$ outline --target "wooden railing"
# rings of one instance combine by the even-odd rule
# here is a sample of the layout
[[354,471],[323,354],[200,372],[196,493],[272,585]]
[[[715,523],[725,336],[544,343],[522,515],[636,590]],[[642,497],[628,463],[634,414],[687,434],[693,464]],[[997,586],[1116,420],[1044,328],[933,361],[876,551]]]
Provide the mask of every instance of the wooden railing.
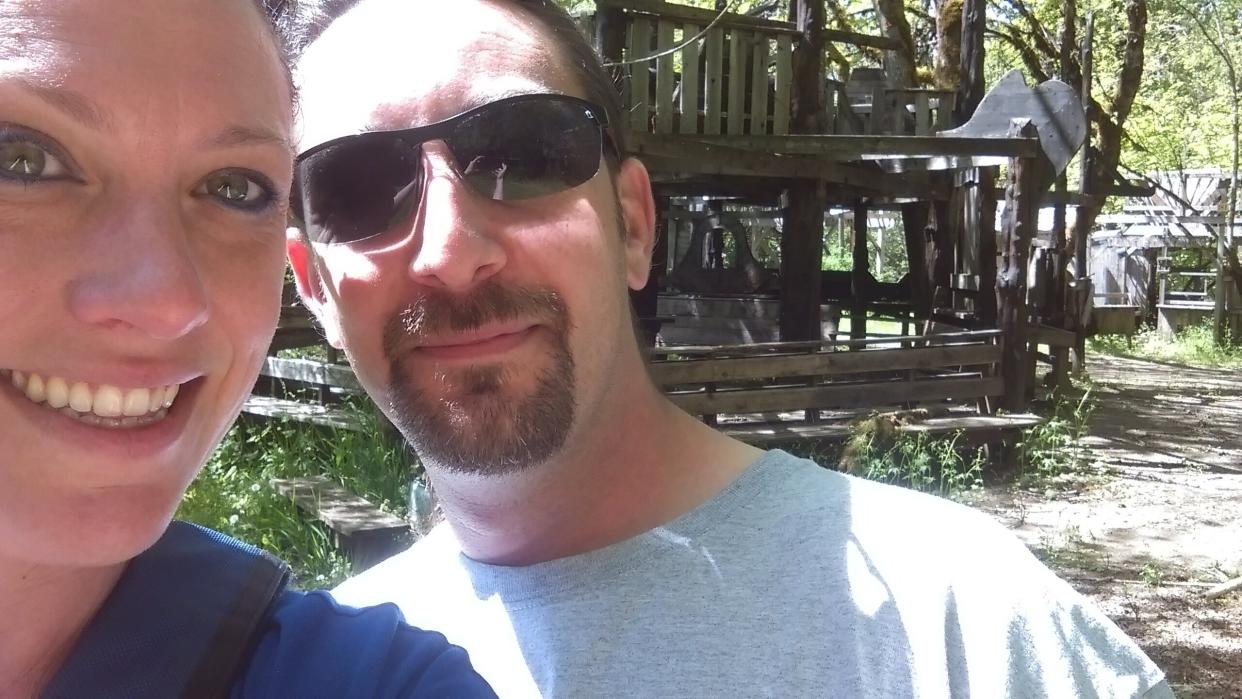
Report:
[[[612,32],[621,52],[610,58],[623,68],[622,91],[630,130],[642,133],[718,136],[789,135],[793,84],[793,51],[799,35],[793,24],[729,13],[713,25],[717,12],[654,0],[597,0],[598,14],[588,20],[590,32]],[[825,88],[825,134],[930,135],[935,131],[950,128],[954,102],[954,92],[913,88],[893,89],[886,86],[879,71],[862,69],[849,82],[827,81]],[[828,38],[838,43],[890,48],[890,41],[882,37],[830,30]]]

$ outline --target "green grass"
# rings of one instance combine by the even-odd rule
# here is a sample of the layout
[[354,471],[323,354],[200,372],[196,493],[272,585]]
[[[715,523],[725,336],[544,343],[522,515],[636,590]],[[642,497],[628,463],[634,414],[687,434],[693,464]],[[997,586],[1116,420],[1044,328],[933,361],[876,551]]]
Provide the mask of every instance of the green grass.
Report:
[[782,447],[787,451],[827,467],[839,469],[869,480],[898,485],[947,497],[957,497],[982,487],[986,458],[982,449],[965,447],[960,444],[960,433],[944,437],[934,437],[923,434],[896,433],[885,427],[882,418],[870,418],[861,422],[843,445],[809,441],[794,443]]
[[1222,347],[1215,344],[1211,324],[1202,324],[1185,329],[1170,340],[1162,337],[1152,328],[1146,328],[1133,336],[1107,335],[1090,338],[1088,346],[1091,352],[1117,356],[1123,356],[1215,368],[1242,368],[1242,345],[1227,341]]
[[277,494],[270,486],[271,479],[323,475],[333,478],[376,505],[402,518],[408,515],[409,482],[422,468],[399,440],[386,433],[381,418],[364,403],[351,406],[364,426],[362,433],[287,422],[240,422],[230,431],[185,496],[177,515],[181,519],[198,523],[268,550],[292,565],[296,585],[306,588],[331,587],[347,577],[349,564],[335,548],[330,530],[298,510],[292,501]]
[[1052,399],[1046,421],[1039,425],[1024,430],[1018,445],[1018,467],[1017,480],[1024,485],[1046,485],[1060,476],[1083,471],[1090,464],[1090,450],[1083,445],[1082,440],[1088,434],[1090,418],[1096,407],[1089,388],[1078,398],[1056,395]]

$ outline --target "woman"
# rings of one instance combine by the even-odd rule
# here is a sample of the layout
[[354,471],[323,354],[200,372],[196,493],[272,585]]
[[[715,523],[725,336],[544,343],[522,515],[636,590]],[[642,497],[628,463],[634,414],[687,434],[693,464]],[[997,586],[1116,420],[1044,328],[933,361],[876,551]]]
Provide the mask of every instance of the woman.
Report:
[[391,607],[357,612],[336,607],[325,596],[283,592],[284,570],[254,550],[169,520],[184,490],[233,419],[255,378],[278,316],[291,155],[292,91],[275,34],[258,0],[0,0],[0,641],[0,696],[408,696],[424,690],[440,695],[471,696],[490,693],[463,656],[440,636],[404,627]]

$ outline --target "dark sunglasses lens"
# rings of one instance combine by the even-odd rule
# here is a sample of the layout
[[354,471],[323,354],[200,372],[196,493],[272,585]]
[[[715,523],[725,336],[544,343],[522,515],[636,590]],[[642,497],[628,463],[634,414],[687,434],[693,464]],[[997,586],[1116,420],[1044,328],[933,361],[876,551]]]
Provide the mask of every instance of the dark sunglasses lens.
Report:
[[408,201],[417,201],[416,185],[419,179],[420,164],[417,149],[409,148],[398,138],[367,137],[345,141],[313,154],[299,163],[297,174],[301,190],[300,213],[312,241],[323,243],[345,243],[354,242],[383,233],[397,223]]
[[534,198],[565,191],[589,181],[598,171],[602,150],[602,137],[599,125],[592,119],[586,107],[571,101],[539,99],[513,102],[483,109],[456,125],[447,140],[463,178],[479,193],[496,200],[516,200]]

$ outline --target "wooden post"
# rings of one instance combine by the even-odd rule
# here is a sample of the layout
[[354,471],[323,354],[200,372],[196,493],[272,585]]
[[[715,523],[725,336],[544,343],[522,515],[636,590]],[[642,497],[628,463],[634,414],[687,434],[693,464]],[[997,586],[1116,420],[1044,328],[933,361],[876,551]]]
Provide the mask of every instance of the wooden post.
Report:
[[976,301],[976,312],[981,323],[986,327],[991,328],[996,326],[997,318],[997,302],[996,289],[997,267],[996,207],[995,183],[997,178],[997,168],[993,167],[978,168],[978,200],[980,208],[978,240],[979,248],[979,286]]
[[[826,189],[822,182],[814,180],[797,180],[789,186],[781,246],[780,336],[783,341],[818,340],[822,334],[820,313],[821,293],[821,266],[823,253],[824,213],[827,207]],[[824,132],[825,96],[824,52],[825,0],[792,0],[791,12],[800,35],[793,51],[792,64],[794,81],[791,93],[791,132],[811,134]]]
[[[1087,267],[1087,251],[1090,232],[1076,223],[1075,252],[1075,274],[1076,278],[1074,300],[1075,347],[1072,356],[1072,369],[1075,376],[1080,378],[1085,370],[1086,360],[1085,346],[1087,329],[1082,321],[1081,309],[1086,301],[1085,295],[1091,293]],[[1094,14],[1089,14],[1087,20],[1081,52],[1082,83],[1080,89],[1083,108],[1090,118],[1091,97],[1093,74],[1093,52]],[[1091,123],[1088,117],[1086,136],[1080,158],[1080,192],[1088,197],[1094,194],[1091,179],[1092,166]],[[1085,207],[1079,205],[1078,212],[1080,222]]]
[[[595,30],[595,45],[605,63],[620,63],[623,59],[623,52],[626,41],[625,14],[622,9],[614,7],[605,7],[598,10],[596,15]],[[628,89],[628,80],[624,80],[626,73],[626,67],[618,65],[612,68],[614,80],[624,94]],[[624,103],[628,106],[629,102],[627,98]]]
[[[1000,323],[1003,341],[1001,372],[1004,383],[1004,406],[1010,411],[1023,411],[1027,404],[1027,394],[1031,384],[1029,373],[1028,307],[1026,301],[1027,279],[1031,245],[1037,223],[1039,193],[1035,190],[1037,161],[1020,157],[1010,161],[1004,220],[1005,251],[997,283]],[[1030,120],[1013,120],[1008,135],[1012,138],[1034,138],[1038,134]]]
[[910,290],[912,306],[917,319],[928,320],[931,314],[931,289],[928,282],[928,273],[924,262],[926,254],[926,241],[924,235],[930,214],[930,205],[924,202],[903,204],[902,209],[902,217],[910,278]]
[[851,326],[850,335],[851,339],[865,339],[867,335],[867,323],[868,295],[871,291],[869,282],[868,225],[868,208],[866,203],[860,200],[854,207],[854,235],[852,251],[853,262],[851,273]]
[[962,4],[962,22],[961,65],[960,69],[961,85],[955,111],[955,120],[958,125],[965,123],[972,115],[986,92],[984,74],[986,14],[986,0],[965,0]]
[[954,267],[954,257],[955,231],[952,222],[952,213],[954,209],[954,202],[946,201],[933,202],[932,208],[934,219],[929,230],[931,237],[929,247],[927,251],[930,286],[933,292],[931,301],[933,313],[939,308],[951,308],[952,304],[951,286]]

